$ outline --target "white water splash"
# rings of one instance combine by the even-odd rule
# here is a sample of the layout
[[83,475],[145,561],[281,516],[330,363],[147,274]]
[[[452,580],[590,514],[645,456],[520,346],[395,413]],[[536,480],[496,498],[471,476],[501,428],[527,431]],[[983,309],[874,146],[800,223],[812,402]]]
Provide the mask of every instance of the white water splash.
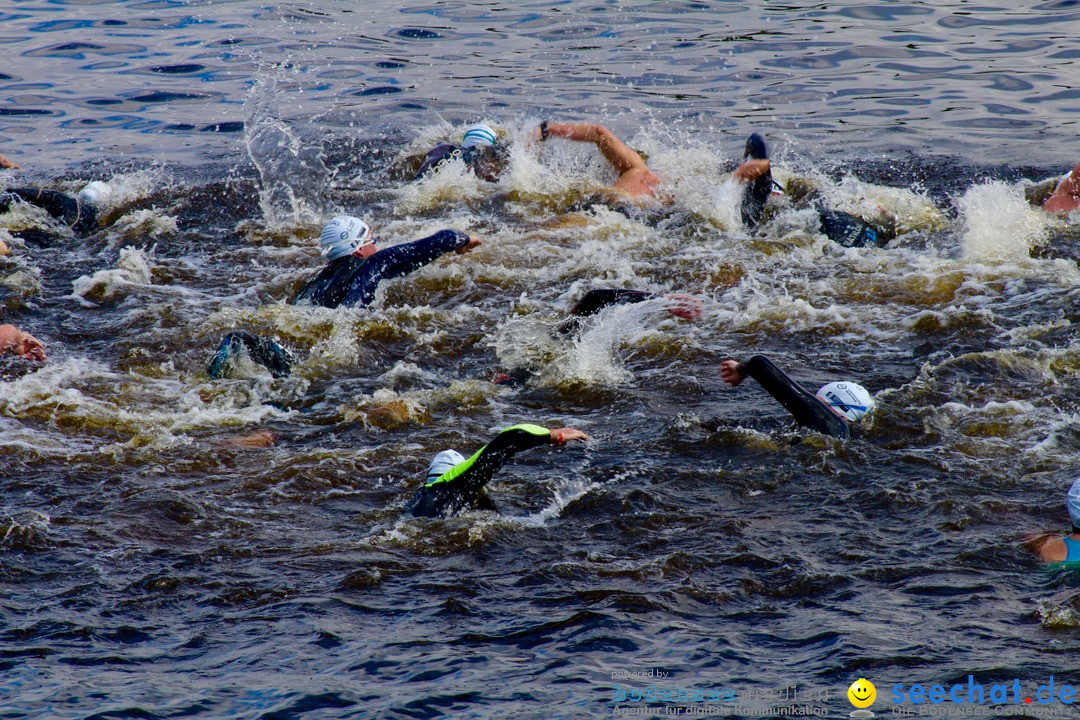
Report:
[[270,224],[295,223],[321,223],[325,210],[323,199],[326,195],[328,172],[322,158],[321,147],[306,145],[281,118],[276,92],[276,84],[273,79],[261,78],[249,91],[245,104],[245,142],[248,153],[260,174],[260,205],[265,221]]
[[959,201],[964,223],[963,248],[965,259],[972,261],[991,262],[1023,261],[1029,258],[1031,247],[1046,238],[1046,226],[1040,211],[1030,206],[1019,187],[999,182],[990,182],[980,185],[971,186]]

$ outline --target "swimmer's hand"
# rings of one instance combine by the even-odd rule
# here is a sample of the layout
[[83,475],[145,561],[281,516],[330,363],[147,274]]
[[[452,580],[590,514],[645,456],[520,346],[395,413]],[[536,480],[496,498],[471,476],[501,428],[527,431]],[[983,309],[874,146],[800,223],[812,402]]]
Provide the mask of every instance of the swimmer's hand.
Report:
[[752,159],[745,162],[741,165],[732,173],[732,177],[739,182],[750,182],[757,179],[770,170],[770,161],[767,159]]
[[47,358],[43,344],[33,336],[20,330],[12,324],[0,325],[0,354],[10,352],[23,359],[44,362]]
[[567,428],[559,428],[550,430],[551,438],[551,443],[555,445],[563,445],[572,440],[586,441],[590,440],[589,436],[583,432],[575,429],[566,427]]
[[10,255],[11,253],[10,249],[4,241],[0,240],[0,255]]
[[474,236],[470,236],[468,242],[463,246],[454,251],[459,254],[464,254],[469,252],[482,244],[482,240],[479,238]]
[[222,446],[230,448],[264,448],[269,447],[275,444],[277,440],[277,435],[273,432],[267,429],[260,429],[250,434],[244,435],[236,435],[223,439],[220,443]]
[[666,309],[673,315],[689,320],[695,320],[701,317],[703,310],[703,305],[700,300],[683,294],[668,294],[664,297],[669,301],[666,305]]
[[744,378],[740,373],[738,369],[738,361],[729,359],[722,362],[720,368],[721,379],[733,387],[738,386]]
[[3,156],[0,156],[0,168],[11,169],[20,169],[19,165]]

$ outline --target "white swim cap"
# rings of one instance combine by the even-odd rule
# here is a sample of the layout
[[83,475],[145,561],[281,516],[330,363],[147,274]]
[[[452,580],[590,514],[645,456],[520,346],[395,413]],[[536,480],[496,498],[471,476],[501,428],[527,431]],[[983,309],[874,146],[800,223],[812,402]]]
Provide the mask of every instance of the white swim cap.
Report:
[[860,385],[850,382],[831,382],[822,387],[818,392],[816,396],[847,419],[853,421],[858,421],[874,408],[874,402],[868,391]]
[[456,451],[451,449],[442,451],[436,455],[430,464],[426,481],[431,482],[465,460],[463,456]]
[[478,124],[471,127],[465,132],[462,147],[468,148],[480,145],[487,146],[493,146],[497,138],[495,131],[489,126],[485,124]]
[[1080,478],[1073,483],[1068,492],[1067,497],[1067,507],[1071,522],[1074,527],[1080,528]]
[[361,247],[374,243],[370,227],[364,222],[358,218],[350,216],[337,216],[323,226],[320,239],[322,253],[330,261],[351,254]]
[[110,193],[111,189],[106,183],[99,181],[92,181],[80,190],[78,194],[78,198],[80,202],[87,203],[92,205],[101,203]]

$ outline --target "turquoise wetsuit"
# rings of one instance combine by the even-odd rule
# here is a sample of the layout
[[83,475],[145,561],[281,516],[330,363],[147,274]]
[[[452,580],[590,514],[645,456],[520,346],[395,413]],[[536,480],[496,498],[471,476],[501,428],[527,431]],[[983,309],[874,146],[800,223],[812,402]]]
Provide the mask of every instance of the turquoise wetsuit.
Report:
[[1080,563],[1080,541],[1073,539],[1070,537],[1063,537],[1067,550],[1067,556],[1063,562],[1075,562]]
[[547,428],[529,424],[521,424],[507,428],[472,456],[421,487],[408,505],[407,511],[415,516],[432,517],[449,515],[474,505],[479,493],[510,457],[520,451],[551,443],[551,433]]

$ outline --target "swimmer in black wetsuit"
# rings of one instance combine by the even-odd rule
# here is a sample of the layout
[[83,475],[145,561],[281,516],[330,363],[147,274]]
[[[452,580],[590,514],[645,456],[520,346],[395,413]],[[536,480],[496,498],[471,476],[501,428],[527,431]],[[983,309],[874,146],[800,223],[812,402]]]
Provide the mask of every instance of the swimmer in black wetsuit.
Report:
[[376,246],[371,230],[363,221],[355,217],[341,216],[333,219],[323,227],[320,242],[323,254],[330,262],[324,269],[307,281],[289,302],[293,304],[307,303],[332,308],[357,305],[366,306],[373,301],[378,284],[382,281],[409,274],[449,252],[467,253],[482,243],[480,239],[455,230],[444,230],[422,239],[380,250]]
[[570,428],[549,429],[529,424],[521,424],[505,429],[467,460],[454,450],[446,450],[436,455],[429,469],[426,483],[417,492],[405,509],[414,516],[423,517],[447,516],[475,506],[483,488],[513,454],[542,445],[563,445],[572,440],[586,441],[590,438],[583,432]]
[[[701,300],[685,295],[672,293],[666,294],[626,289],[606,288],[592,289],[576,303],[571,310],[571,316],[559,324],[556,329],[563,336],[573,335],[581,329],[582,318],[595,315],[608,306],[634,304],[657,298],[666,298],[665,308],[672,314],[690,320],[699,319],[703,311]],[[533,373],[525,368],[518,368],[506,373],[498,373],[492,382],[496,384],[519,387],[526,383]]]
[[[735,179],[748,183],[741,205],[741,215],[744,226],[752,229],[761,222],[767,202],[775,188],[782,194],[785,189],[773,180],[765,139],[758,133],[753,133],[746,142],[744,162],[734,173]],[[813,196],[805,200],[812,203],[818,215],[820,231],[833,241],[845,247],[884,246],[889,239],[883,230],[852,214],[824,207],[821,197]]]
[[21,201],[41,208],[57,219],[68,225],[79,236],[91,234],[98,229],[98,211],[96,206],[108,192],[108,186],[103,183],[96,181],[90,183],[75,196],[59,191],[47,189],[26,187],[8,188],[0,191],[0,213],[7,212],[14,203]]
[[722,379],[734,388],[747,377],[752,377],[793,415],[796,423],[815,431],[841,439],[847,439],[851,432],[850,423],[857,421],[873,409],[874,402],[868,392],[858,384],[847,382],[834,382],[823,386],[815,396],[793,380],[767,358],[761,355],[756,355],[741,363],[734,360],[722,361],[720,372]]
[[208,365],[207,370],[212,380],[231,376],[235,359],[239,353],[245,353],[254,362],[267,368],[275,379],[289,377],[293,359],[291,353],[275,341],[264,338],[243,330],[236,330],[228,333],[223,337],[214,356]]
[[459,158],[480,178],[489,182],[497,182],[501,173],[506,151],[498,145],[495,131],[486,124],[477,124],[465,132],[461,146],[450,143],[440,143],[427,153],[414,179],[419,179],[429,174],[451,159]]

